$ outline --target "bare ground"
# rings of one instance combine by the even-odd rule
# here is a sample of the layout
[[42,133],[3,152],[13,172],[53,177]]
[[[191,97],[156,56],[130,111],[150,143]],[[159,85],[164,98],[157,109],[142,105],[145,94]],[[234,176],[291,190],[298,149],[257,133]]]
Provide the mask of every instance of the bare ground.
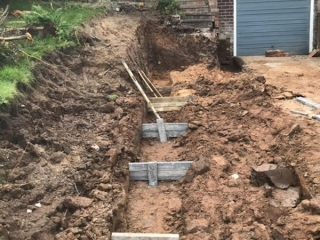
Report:
[[[314,91],[311,86],[318,86],[316,78],[310,80],[312,66],[289,74],[284,86],[277,81],[284,72],[265,69],[263,63],[253,63],[252,68],[262,64],[263,68],[240,73],[223,72],[216,67],[215,41],[199,36],[178,36],[170,30],[148,21],[135,14],[110,16],[91,21],[82,28],[87,34],[100,40],[79,50],[57,51],[45,57],[52,67],[38,65],[34,72],[39,83],[24,102],[2,112],[0,118],[1,173],[2,183],[0,190],[0,236],[5,239],[110,239],[111,231],[138,232],[179,233],[182,239],[319,239],[319,170],[318,162],[319,123],[314,120],[290,115],[282,103],[293,100],[280,100],[272,98],[290,90],[302,93],[301,86],[289,81],[294,74],[303,74],[308,80],[308,96]],[[184,106],[180,111],[161,114],[166,122],[188,122],[190,131],[183,136],[162,145],[155,140],[141,140],[141,122],[154,122],[154,116],[145,114],[145,105],[121,64],[123,57],[134,70],[143,69],[160,85],[172,85],[171,96],[194,94],[197,100]],[[149,161],[195,161],[208,167],[207,171],[199,172],[190,178],[170,183],[162,183],[156,188],[149,188],[145,182],[128,183],[128,162]],[[292,184],[300,189],[300,199],[296,201],[297,207],[285,207],[274,203],[277,196],[287,192],[268,184],[258,187],[251,183],[251,167],[264,163],[284,164],[298,174],[298,180]],[[266,73],[266,84],[258,77]],[[232,174],[237,174],[240,178],[234,179]]]

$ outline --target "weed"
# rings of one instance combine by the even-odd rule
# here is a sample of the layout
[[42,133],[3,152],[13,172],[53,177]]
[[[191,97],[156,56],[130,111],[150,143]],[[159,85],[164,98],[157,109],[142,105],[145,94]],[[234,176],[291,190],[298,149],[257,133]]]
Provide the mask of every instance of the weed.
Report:
[[[31,70],[33,64],[31,59],[27,59],[24,55],[21,54],[21,50],[34,57],[39,58],[43,57],[45,54],[55,49],[59,49],[77,45],[79,42],[77,38],[77,34],[76,27],[83,22],[91,18],[104,10],[103,8],[86,8],[74,5],[62,7],[60,7],[65,5],[54,5],[54,11],[49,4],[31,6],[32,13],[23,15],[24,23],[28,26],[44,26],[48,32],[42,36],[34,36],[32,43],[24,41],[17,41],[13,44],[6,43],[0,46],[0,104],[7,104],[15,97],[21,95],[17,89],[17,83],[23,83],[27,84],[34,79]],[[32,0],[28,0],[28,4],[24,7],[21,6],[20,10],[30,10],[29,2],[35,2]],[[18,21],[11,21],[12,25],[17,24]],[[23,4],[23,0],[18,0],[19,4]],[[15,9],[19,9],[17,4]]]
[[65,40],[63,41],[58,39],[52,36],[45,37],[47,38],[34,37],[33,42],[31,43],[24,42],[22,45],[22,50],[35,57],[40,58],[44,56],[47,53],[54,50],[55,49],[59,49],[74,46],[76,42],[72,41]]
[[17,83],[22,83],[27,84],[31,82],[34,78],[34,77],[29,69],[33,66],[31,62],[25,59],[25,60],[20,61],[17,65],[7,65],[3,67],[0,71],[0,104],[6,104],[11,100],[18,95],[19,95],[19,93],[17,89]]
[[1,42],[0,45],[0,67],[2,67],[7,64],[15,64],[24,57],[21,52],[20,50],[20,46],[18,44],[11,42]]
[[119,97],[117,95],[113,94],[109,95],[108,94],[108,98],[110,101],[114,101]]
[[157,6],[156,9],[160,11],[163,14],[177,14],[178,11],[181,10],[180,4],[175,0],[158,0]]

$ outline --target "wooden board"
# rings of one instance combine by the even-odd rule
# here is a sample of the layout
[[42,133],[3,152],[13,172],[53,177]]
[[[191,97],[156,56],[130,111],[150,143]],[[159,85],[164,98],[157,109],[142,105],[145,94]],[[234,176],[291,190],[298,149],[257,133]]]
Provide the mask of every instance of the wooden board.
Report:
[[179,234],[163,234],[145,233],[112,233],[111,239],[114,240],[179,240]]
[[186,100],[185,102],[164,102],[152,103],[155,108],[162,107],[181,107],[185,105],[186,104],[187,104]]
[[[187,96],[167,97],[162,97],[154,98],[156,97],[150,98],[150,100],[155,109],[159,112],[176,111],[181,109],[181,107],[188,103],[190,101],[194,101],[195,98],[194,97],[190,95],[191,96]],[[148,111],[151,111],[150,107],[149,109],[148,107]]]
[[191,100],[192,102],[195,97],[193,96],[175,96],[173,97],[150,97],[150,101],[153,103],[163,103],[168,102],[166,103],[171,102],[187,102]]
[[158,166],[156,162],[152,162],[150,163],[149,163],[147,167],[148,167],[147,171],[149,183],[149,186],[157,186],[158,184],[158,171],[157,166]]
[[310,57],[314,57],[316,54],[317,56],[317,54],[320,50],[320,49],[316,49],[311,52],[310,53],[308,56]]
[[[178,111],[180,110],[182,106],[172,106],[168,107],[168,106],[166,107],[155,107],[155,110],[158,112],[167,112],[174,111]],[[151,112],[152,111],[149,107],[148,110],[148,112]]]
[[162,119],[158,119],[156,120],[157,124],[158,133],[160,141],[161,142],[167,142],[167,138],[166,131],[163,119],[161,118]]
[[311,118],[313,118],[320,121],[320,115],[315,115]]
[[297,114],[303,116],[308,116],[308,113],[303,112],[295,110],[291,110],[290,112],[294,114]]
[[[166,136],[169,137],[178,137],[184,134],[188,129],[188,124],[186,123],[164,123],[164,125],[166,132]],[[158,128],[157,124],[143,124],[142,127],[142,137],[145,138],[159,138]]]
[[[180,162],[157,162],[157,176],[158,180],[163,181],[167,180],[168,181],[172,181],[177,180],[184,176],[188,170],[192,162],[193,161],[182,161]],[[130,180],[136,180],[147,181],[149,180],[148,171],[148,165],[150,164],[154,164],[154,162],[143,162],[139,163],[129,163],[129,172]]]
[[316,109],[319,109],[320,108],[320,104],[314,102],[303,97],[297,97],[296,100],[301,103]]

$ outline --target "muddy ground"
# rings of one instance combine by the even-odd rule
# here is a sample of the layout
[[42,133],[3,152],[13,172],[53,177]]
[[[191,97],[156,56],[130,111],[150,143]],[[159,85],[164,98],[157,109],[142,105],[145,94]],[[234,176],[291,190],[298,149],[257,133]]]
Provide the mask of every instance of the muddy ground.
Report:
[[[317,150],[319,123],[311,119],[301,119],[287,113],[273,97],[283,93],[283,89],[265,82],[260,73],[250,72],[233,73],[220,70],[215,53],[216,41],[204,36],[179,35],[140,14],[120,14],[92,20],[83,27],[83,31],[97,40],[80,49],[53,52],[44,59],[51,65],[38,65],[34,70],[38,82],[30,89],[25,89],[29,97],[8,109],[4,109],[0,115],[1,139],[0,174],[2,183],[0,189],[0,236],[5,239],[110,239],[111,232],[134,232],[179,233],[182,239],[320,239],[319,218],[320,206],[318,200],[319,186],[316,180],[317,161],[319,154]],[[172,86],[170,95],[175,96],[193,94],[197,98],[178,111],[160,114],[166,122],[187,122],[190,130],[183,136],[163,144],[155,140],[141,140],[141,123],[154,122],[155,118],[146,112],[146,105],[121,64],[121,59],[125,59],[133,70],[144,69],[157,86]],[[149,161],[195,161],[202,170],[188,173],[188,177],[175,182],[162,183],[156,188],[149,188],[145,182],[129,182],[128,162]],[[289,189],[298,189],[299,195],[289,207],[281,196],[290,190],[280,190],[269,182],[259,187],[252,179],[251,168],[265,163],[273,163],[293,171],[296,175]]]

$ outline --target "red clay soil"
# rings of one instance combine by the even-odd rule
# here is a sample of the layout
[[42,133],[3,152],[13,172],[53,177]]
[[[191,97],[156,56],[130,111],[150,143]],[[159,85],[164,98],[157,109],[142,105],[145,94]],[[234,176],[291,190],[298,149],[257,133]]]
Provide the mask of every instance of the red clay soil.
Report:
[[[188,122],[190,130],[184,136],[162,145],[156,142],[147,142],[143,144],[141,161],[196,161],[209,166],[210,170],[202,174],[197,175],[191,180],[182,180],[171,183],[161,183],[157,189],[147,188],[147,183],[131,183],[128,213],[129,230],[135,232],[162,232],[179,233],[182,240],[209,239],[319,239],[318,221],[319,203],[316,197],[317,185],[308,184],[306,158],[318,154],[313,142],[309,143],[310,137],[315,137],[307,127],[307,123],[296,126],[296,118],[285,113],[275,105],[276,101],[270,96],[279,95],[283,91],[264,83],[263,78],[246,73],[234,74],[217,70],[207,69],[205,64],[191,66],[183,71],[174,71],[169,74],[173,83],[172,95],[178,95],[179,91],[187,94],[194,93],[196,101],[188,104],[179,111],[162,114],[166,122]],[[265,163],[282,164],[297,172],[300,181],[294,183],[301,189],[297,207],[284,207],[279,204],[275,204],[277,197],[290,190],[280,190],[269,184],[259,187],[252,185],[251,168]],[[232,174],[237,174],[240,178],[234,179]],[[166,195],[171,198],[172,202],[162,196]]]
[[[83,27],[83,31],[98,41],[79,50],[57,51],[44,58],[51,65],[38,65],[34,71],[37,81],[28,98],[0,114],[0,157],[2,184],[0,188],[0,239],[110,239],[111,231],[136,232],[179,233],[182,240],[211,239],[319,239],[319,185],[313,184],[307,174],[310,166],[305,161],[310,158],[316,161],[318,154],[316,146],[320,139],[313,131],[314,120],[296,123],[296,118],[285,113],[275,105],[274,95],[281,94],[282,90],[268,84],[261,78],[248,73],[236,73],[223,72],[216,67],[215,42],[202,36],[178,36],[172,31],[145,20],[140,24],[138,16],[116,15],[91,21]],[[179,111],[161,114],[166,122],[188,122],[189,132],[163,146],[154,140],[143,140],[141,149],[141,123],[156,121],[153,115],[145,116],[145,104],[121,64],[123,57],[134,70],[144,69],[148,74],[173,85],[171,95],[194,94],[196,98]],[[201,169],[191,176],[172,183],[162,183],[156,188],[150,188],[144,183],[129,183],[128,162],[149,161],[195,161]],[[271,203],[279,194],[279,190],[268,184],[258,187],[251,183],[251,167],[264,163],[279,164],[297,172],[299,179],[293,187],[300,187],[301,195],[296,207],[277,207]]]

